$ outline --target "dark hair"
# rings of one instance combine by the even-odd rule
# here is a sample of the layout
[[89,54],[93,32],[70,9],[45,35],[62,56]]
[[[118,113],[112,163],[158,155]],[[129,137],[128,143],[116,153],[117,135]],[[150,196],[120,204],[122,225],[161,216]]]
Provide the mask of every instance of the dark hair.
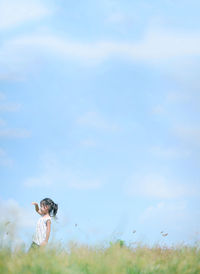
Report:
[[57,204],[53,202],[53,200],[49,198],[47,198],[43,199],[40,203],[40,205],[49,206],[49,213],[51,217],[55,217],[57,213],[58,209],[58,205]]

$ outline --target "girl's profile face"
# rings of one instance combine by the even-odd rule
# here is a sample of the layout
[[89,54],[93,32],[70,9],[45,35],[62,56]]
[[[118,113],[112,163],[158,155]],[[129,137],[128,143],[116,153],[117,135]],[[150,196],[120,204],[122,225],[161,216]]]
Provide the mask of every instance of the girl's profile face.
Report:
[[40,204],[40,209],[43,214],[49,213],[48,212],[48,206],[44,205],[45,204]]

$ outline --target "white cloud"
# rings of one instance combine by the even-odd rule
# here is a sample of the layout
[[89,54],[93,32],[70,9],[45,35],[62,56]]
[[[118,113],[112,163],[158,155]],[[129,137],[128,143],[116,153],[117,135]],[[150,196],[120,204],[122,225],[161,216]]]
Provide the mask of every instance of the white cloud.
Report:
[[62,187],[66,187],[68,188],[80,190],[94,189],[98,189],[102,186],[101,185],[100,181],[92,179],[86,179],[82,178],[83,176],[78,175],[67,170],[61,170],[57,171],[53,170],[53,172],[49,170],[48,172],[47,170],[41,174],[36,177],[32,177],[28,178],[24,181],[24,186],[32,188],[33,187],[45,187],[49,186],[53,187],[54,185]]
[[[6,122],[2,119],[0,117],[0,138],[26,138],[30,137],[31,134],[30,131],[26,130],[27,129],[12,128],[4,127],[6,126]],[[1,103],[0,101],[0,112],[16,112],[20,110],[21,106],[21,104],[17,103],[13,103],[5,102]],[[0,100],[2,100],[2,102],[5,98],[4,94],[2,93],[0,93]]]
[[5,41],[0,49],[1,58],[0,59],[0,64],[10,66],[10,68],[20,69],[21,67],[26,66],[31,62],[33,63],[37,54],[50,54],[58,57],[80,61],[86,65],[101,62],[111,57],[119,58],[123,58],[133,62],[143,62],[153,64],[168,64],[171,62],[177,62],[177,58],[195,57],[200,56],[200,32],[190,33],[171,32],[164,29],[158,30],[150,30],[144,34],[143,38],[137,41],[127,42],[121,41],[123,42],[107,41],[103,40],[99,41],[84,43],[70,40],[65,37],[59,37],[55,35],[47,35],[33,34],[28,36],[20,37],[11,40]]
[[103,116],[96,112],[87,112],[77,119],[77,123],[80,125],[97,129],[107,130],[114,131],[119,129],[119,127],[115,124],[111,122],[110,122],[105,118]]
[[6,124],[5,119],[4,121],[1,117],[0,120],[0,126],[5,126]]
[[4,93],[2,92],[0,92],[0,101],[5,99],[6,97]]
[[28,0],[30,1],[22,0],[1,0],[0,3],[0,30],[5,29],[12,28],[22,24],[26,22],[34,20],[39,19],[51,13],[50,9],[47,8],[42,2],[43,1],[35,0]]
[[14,68],[12,72],[10,71],[11,69],[11,64],[10,63],[8,67],[8,71],[4,69],[6,68],[5,67],[0,70],[0,81],[17,82],[24,82],[26,80],[24,76],[20,75],[20,71],[16,71],[19,69],[16,67],[12,67]]
[[169,58],[185,56],[191,55],[192,56],[200,55],[200,33],[193,33],[195,34],[187,33],[171,33],[164,30],[158,31],[150,31],[139,41],[130,43],[122,42],[103,41],[99,41],[94,43],[76,43],[69,41],[63,39],[58,37],[52,36],[35,36],[25,37],[14,41],[15,45],[30,45],[44,47],[51,50],[56,51],[62,55],[66,55],[86,59],[100,59],[109,57],[111,55],[122,55],[125,57],[131,58],[134,60],[156,60],[154,59],[166,60]]
[[5,151],[1,148],[0,149],[0,157],[4,156],[5,155]]
[[46,155],[42,161],[41,165],[43,166],[43,170],[42,171],[39,175],[28,178],[23,182],[24,186],[29,187],[41,187],[52,186],[50,187],[57,186],[67,188],[82,190],[87,189],[98,189],[103,185],[100,181],[90,177],[83,174],[79,170],[73,171],[68,167],[62,164],[58,161],[57,162],[56,158],[50,155]]
[[[165,246],[167,242],[172,244],[174,247],[174,242],[180,241],[182,243],[194,243],[196,239],[196,233],[199,232],[199,219],[200,215],[198,209],[191,211],[187,204],[187,202],[183,200],[176,201],[162,201],[156,204],[148,206],[140,216],[139,218],[139,222],[142,226],[147,228],[151,234],[152,239],[156,234],[156,240],[160,234],[160,239],[159,244],[165,243]],[[167,237],[161,236],[167,232]]]
[[9,158],[5,150],[1,148],[0,149],[0,165],[3,166],[10,166],[8,167],[12,166],[13,162],[11,158]]
[[30,131],[29,131],[25,129],[0,129],[0,138],[26,138],[30,137],[31,134]]
[[20,227],[30,227],[34,225],[34,222],[29,211],[21,207],[16,200],[11,199],[7,200],[4,200],[0,199],[1,214],[0,215],[0,223],[2,223],[9,222],[14,223]]
[[55,178],[52,178],[50,175],[46,174],[42,174],[37,177],[32,177],[28,178],[25,180],[24,185],[27,187],[44,187],[49,186],[53,184]]
[[192,96],[191,97],[191,93],[185,92],[184,91],[180,92],[174,91],[172,91],[168,93],[166,99],[167,102],[171,103],[175,103],[186,102],[190,101]]
[[101,186],[102,185],[100,181],[99,180],[91,179],[83,179],[78,176],[70,174],[68,177],[68,179],[69,183],[67,184],[69,188],[78,189],[76,190],[93,189],[99,189]]
[[164,106],[159,104],[160,105],[158,105],[154,107],[153,106],[152,113],[157,115],[164,114],[165,113],[165,109]]
[[152,154],[158,157],[165,158],[173,158],[188,157],[190,155],[190,151],[185,149],[179,149],[176,147],[167,147],[155,146],[151,148],[150,151]]
[[165,219],[165,223],[169,225],[168,220],[169,222],[169,217],[172,219],[176,219],[178,214],[180,216],[178,217],[183,217],[186,209],[186,204],[182,202],[180,203],[181,202],[171,203],[161,202],[154,206],[150,206],[147,208],[145,210],[141,216],[140,217],[140,221],[144,221],[152,219],[156,219],[160,221]]
[[1,210],[0,219],[0,228],[1,245],[12,247],[15,247],[20,245],[24,243],[23,242],[20,235],[21,230],[23,229],[33,228],[35,221],[33,217],[32,216],[32,211],[30,211],[20,206],[17,201],[12,199],[4,200],[0,199],[0,206]]
[[122,12],[114,12],[112,13],[108,16],[106,21],[112,23],[120,23],[124,22],[127,18]]
[[86,147],[96,147],[97,144],[95,140],[91,139],[87,138],[89,139],[85,139],[81,141],[81,145],[85,146]]
[[[170,239],[173,235],[176,239],[179,237],[181,241],[193,241],[193,243],[195,239],[195,235],[199,230],[199,222],[198,222],[200,215],[198,210],[189,211],[186,201],[168,202],[164,202],[162,201],[155,205],[147,207],[140,217],[140,221],[144,226],[145,222],[149,226],[147,227],[154,226],[154,230],[160,229],[159,233],[164,230],[164,233],[169,232]],[[178,236],[177,234],[178,231]]]
[[185,141],[193,145],[200,145],[200,127],[196,126],[189,126],[185,125],[183,126],[177,126],[174,128],[174,132],[176,136],[177,136],[184,141]]
[[194,100],[195,96],[196,97],[194,93],[192,95],[191,89],[190,92],[183,91],[181,92],[168,92],[168,93],[163,100],[163,102],[154,106],[152,109],[152,114],[157,115],[161,115],[166,116],[170,114],[172,110],[171,111],[171,107],[173,107],[173,104],[182,104],[191,102],[192,98]]
[[131,181],[126,187],[126,191],[129,195],[149,198],[166,199],[172,199],[182,197],[195,196],[198,192],[196,188],[191,185],[190,187],[170,179],[169,178],[159,174],[145,174],[147,175],[142,175],[134,176]]
[[5,104],[0,104],[0,112],[15,112],[20,110],[21,106],[20,104],[16,103],[3,103]]

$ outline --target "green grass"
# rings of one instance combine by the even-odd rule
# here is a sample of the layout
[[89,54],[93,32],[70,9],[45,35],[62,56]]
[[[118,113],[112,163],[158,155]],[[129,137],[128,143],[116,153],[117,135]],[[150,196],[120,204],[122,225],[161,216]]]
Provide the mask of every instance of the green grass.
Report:
[[23,274],[35,273],[39,274],[52,273],[65,273],[76,274],[80,273],[95,274],[119,274],[125,273],[129,274],[166,273],[183,273],[200,274],[200,250],[198,246],[193,247],[183,246],[171,248],[162,248],[158,246],[153,247],[149,247],[139,244],[135,247],[129,247],[118,241],[117,243],[112,243],[108,248],[96,246],[91,247],[84,245],[80,245],[73,243],[66,249],[59,247],[50,247],[37,250],[33,250],[27,253],[21,249],[12,251],[8,248],[0,248],[0,274],[7,273]]

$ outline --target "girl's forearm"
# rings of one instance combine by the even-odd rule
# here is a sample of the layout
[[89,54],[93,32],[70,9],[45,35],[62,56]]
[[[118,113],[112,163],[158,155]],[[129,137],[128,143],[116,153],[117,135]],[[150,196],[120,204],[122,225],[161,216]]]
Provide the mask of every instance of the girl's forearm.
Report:
[[36,212],[40,211],[39,210],[39,207],[37,203],[36,202],[32,202],[32,205],[36,206],[35,207]]
[[46,234],[45,242],[48,243],[49,238],[49,234],[48,237]]
[[51,224],[49,220],[47,223],[47,228],[45,242],[47,243],[49,239],[50,235],[51,228]]
[[38,204],[35,204],[35,209],[37,213],[39,211],[39,207]]
[[46,235],[45,242],[48,242],[50,234],[50,231],[47,231]]

